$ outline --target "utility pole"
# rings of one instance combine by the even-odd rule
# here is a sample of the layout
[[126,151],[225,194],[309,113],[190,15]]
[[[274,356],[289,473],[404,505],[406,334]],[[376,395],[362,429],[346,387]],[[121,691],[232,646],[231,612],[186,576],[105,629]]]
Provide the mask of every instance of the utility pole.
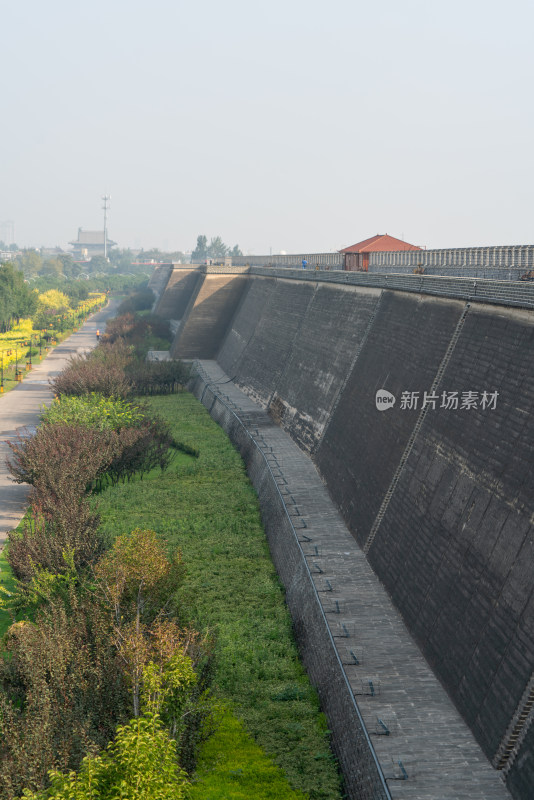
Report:
[[107,261],[107,213],[109,206],[108,204],[111,198],[108,194],[101,197],[104,203],[102,207],[104,211],[104,256]]

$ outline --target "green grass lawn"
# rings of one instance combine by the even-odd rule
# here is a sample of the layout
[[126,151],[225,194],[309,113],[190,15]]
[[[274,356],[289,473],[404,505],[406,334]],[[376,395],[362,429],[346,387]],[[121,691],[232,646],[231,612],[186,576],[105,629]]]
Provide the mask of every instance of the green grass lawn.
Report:
[[197,767],[197,773],[191,793],[191,800],[268,800],[305,800],[307,795],[291,789],[281,769],[275,766],[244,728],[243,724],[227,709],[219,718],[216,731],[204,746]]
[[[151,399],[150,404],[172,424],[175,439],[200,451],[198,459],[181,453],[166,473],[155,472],[143,479],[104,490],[97,499],[104,529],[113,537],[138,527],[154,529],[171,547],[182,549],[188,575],[178,594],[184,618],[202,629],[209,629],[217,636],[215,689],[244,725],[243,736],[249,735],[285,774],[292,791],[308,794],[314,800],[341,799],[340,779],[329,747],[326,720],[319,710],[318,700],[299,661],[283,590],[274,569],[261,523],[257,497],[245,473],[243,462],[225,435],[191,394],[179,394]],[[249,774],[244,765],[222,769],[231,784],[221,783],[195,798],[293,798],[299,794],[261,794],[261,779],[256,793],[248,782],[258,770],[252,766]],[[214,775],[213,763],[225,764],[228,752],[213,756],[214,739],[206,745],[199,763],[198,786]],[[219,732],[222,741],[228,732],[224,729]]]

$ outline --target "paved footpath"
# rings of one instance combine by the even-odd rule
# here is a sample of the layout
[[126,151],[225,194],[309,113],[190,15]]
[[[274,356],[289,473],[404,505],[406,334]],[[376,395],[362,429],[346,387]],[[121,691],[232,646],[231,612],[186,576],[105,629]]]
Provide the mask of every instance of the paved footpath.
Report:
[[51,351],[45,359],[30,371],[19,386],[0,397],[0,550],[6,540],[8,531],[16,526],[25,512],[29,487],[13,483],[7,469],[6,460],[10,452],[7,442],[14,439],[26,429],[33,430],[39,422],[39,415],[41,407],[50,403],[53,396],[48,381],[62,371],[71,356],[89,351],[96,346],[96,330],[104,331],[106,319],[115,315],[119,300],[112,300],[105,309],[92,315],[78,332],[74,333]]

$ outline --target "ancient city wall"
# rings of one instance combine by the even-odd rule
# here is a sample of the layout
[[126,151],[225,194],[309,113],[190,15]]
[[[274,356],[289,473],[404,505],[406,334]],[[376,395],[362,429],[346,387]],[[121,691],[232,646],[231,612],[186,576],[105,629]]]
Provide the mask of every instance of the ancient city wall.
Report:
[[[310,273],[253,269],[239,292],[218,305],[224,312],[216,349],[212,338],[209,352],[195,352],[201,358],[216,357],[227,375],[289,432],[302,449],[311,454],[344,519],[397,606],[416,641],[494,765],[502,770],[516,797],[526,800],[534,783],[533,733],[534,691],[531,672],[534,661],[533,484],[534,312],[472,302],[460,286],[449,299],[351,282],[354,278],[338,273],[323,280]],[[441,408],[444,396],[450,404],[455,393],[477,392],[477,408]],[[374,394],[384,388],[397,398],[394,408],[378,412]],[[498,392],[495,407],[480,407],[483,392]],[[418,407],[401,407],[404,391],[419,397]],[[437,399],[422,410],[424,391]]]
[[180,310],[182,315],[179,330],[171,350],[171,355],[176,358],[215,357],[228,328],[236,308],[247,283],[247,277],[242,274],[205,274],[199,273],[196,277],[196,283],[189,288],[189,302],[185,304],[187,290],[183,294],[183,306]]
[[[184,314],[192,294],[200,280],[200,274],[196,268],[190,268],[176,267],[170,271],[166,287],[159,299],[155,308],[155,313],[165,319],[181,320]],[[150,282],[149,287],[153,288]]]
[[[492,761],[506,745],[506,732],[531,676],[534,654],[533,497],[534,371],[531,355],[534,343],[533,312],[490,307],[461,301],[276,278],[254,277],[218,356],[220,364],[236,383],[265,408],[313,457],[348,525],[390,593],[420,647]],[[421,408],[400,408],[401,392],[430,393],[432,388],[441,399],[442,392],[499,392],[496,409],[429,410],[421,421]],[[514,751],[506,765],[511,785],[520,784],[533,759],[514,760]],[[398,398],[395,408],[378,413],[374,393],[384,387]]]
[[369,558],[431,664],[448,689],[488,756],[493,759],[530,677],[534,662],[533,525],[534,474],[532,467],[534,372],[531,355],[534,342],[532,316],[515,311],[496,314],[485,306],[471,307],[440,385],[440,392],[499,391],[496,408],[458,411],[437,408],[426,415],[369,552]]
[[260,281],[252,281],[243,304],[219,354],[220,365],[261,404],[269,406],[272,416],[287,429],[304,450],[311,453],[320,438],[351,367],[351,363],[364,337],[380,296],[376,289],[363,290],[358,293],[351,289],[341,290],[326,284],[303,285],[296,281],[281,281],[265,278]]

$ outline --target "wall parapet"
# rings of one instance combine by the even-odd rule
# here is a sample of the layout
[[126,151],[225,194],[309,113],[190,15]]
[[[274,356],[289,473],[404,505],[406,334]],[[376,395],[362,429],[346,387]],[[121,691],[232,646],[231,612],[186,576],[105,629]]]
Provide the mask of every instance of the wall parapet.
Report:
[[244,266],[236,265],[231,266],[207,265],[202,265],[199,269],[202,273],[219,275],[226,274],[246,274],[250,271],[250,267],[248,265]]

